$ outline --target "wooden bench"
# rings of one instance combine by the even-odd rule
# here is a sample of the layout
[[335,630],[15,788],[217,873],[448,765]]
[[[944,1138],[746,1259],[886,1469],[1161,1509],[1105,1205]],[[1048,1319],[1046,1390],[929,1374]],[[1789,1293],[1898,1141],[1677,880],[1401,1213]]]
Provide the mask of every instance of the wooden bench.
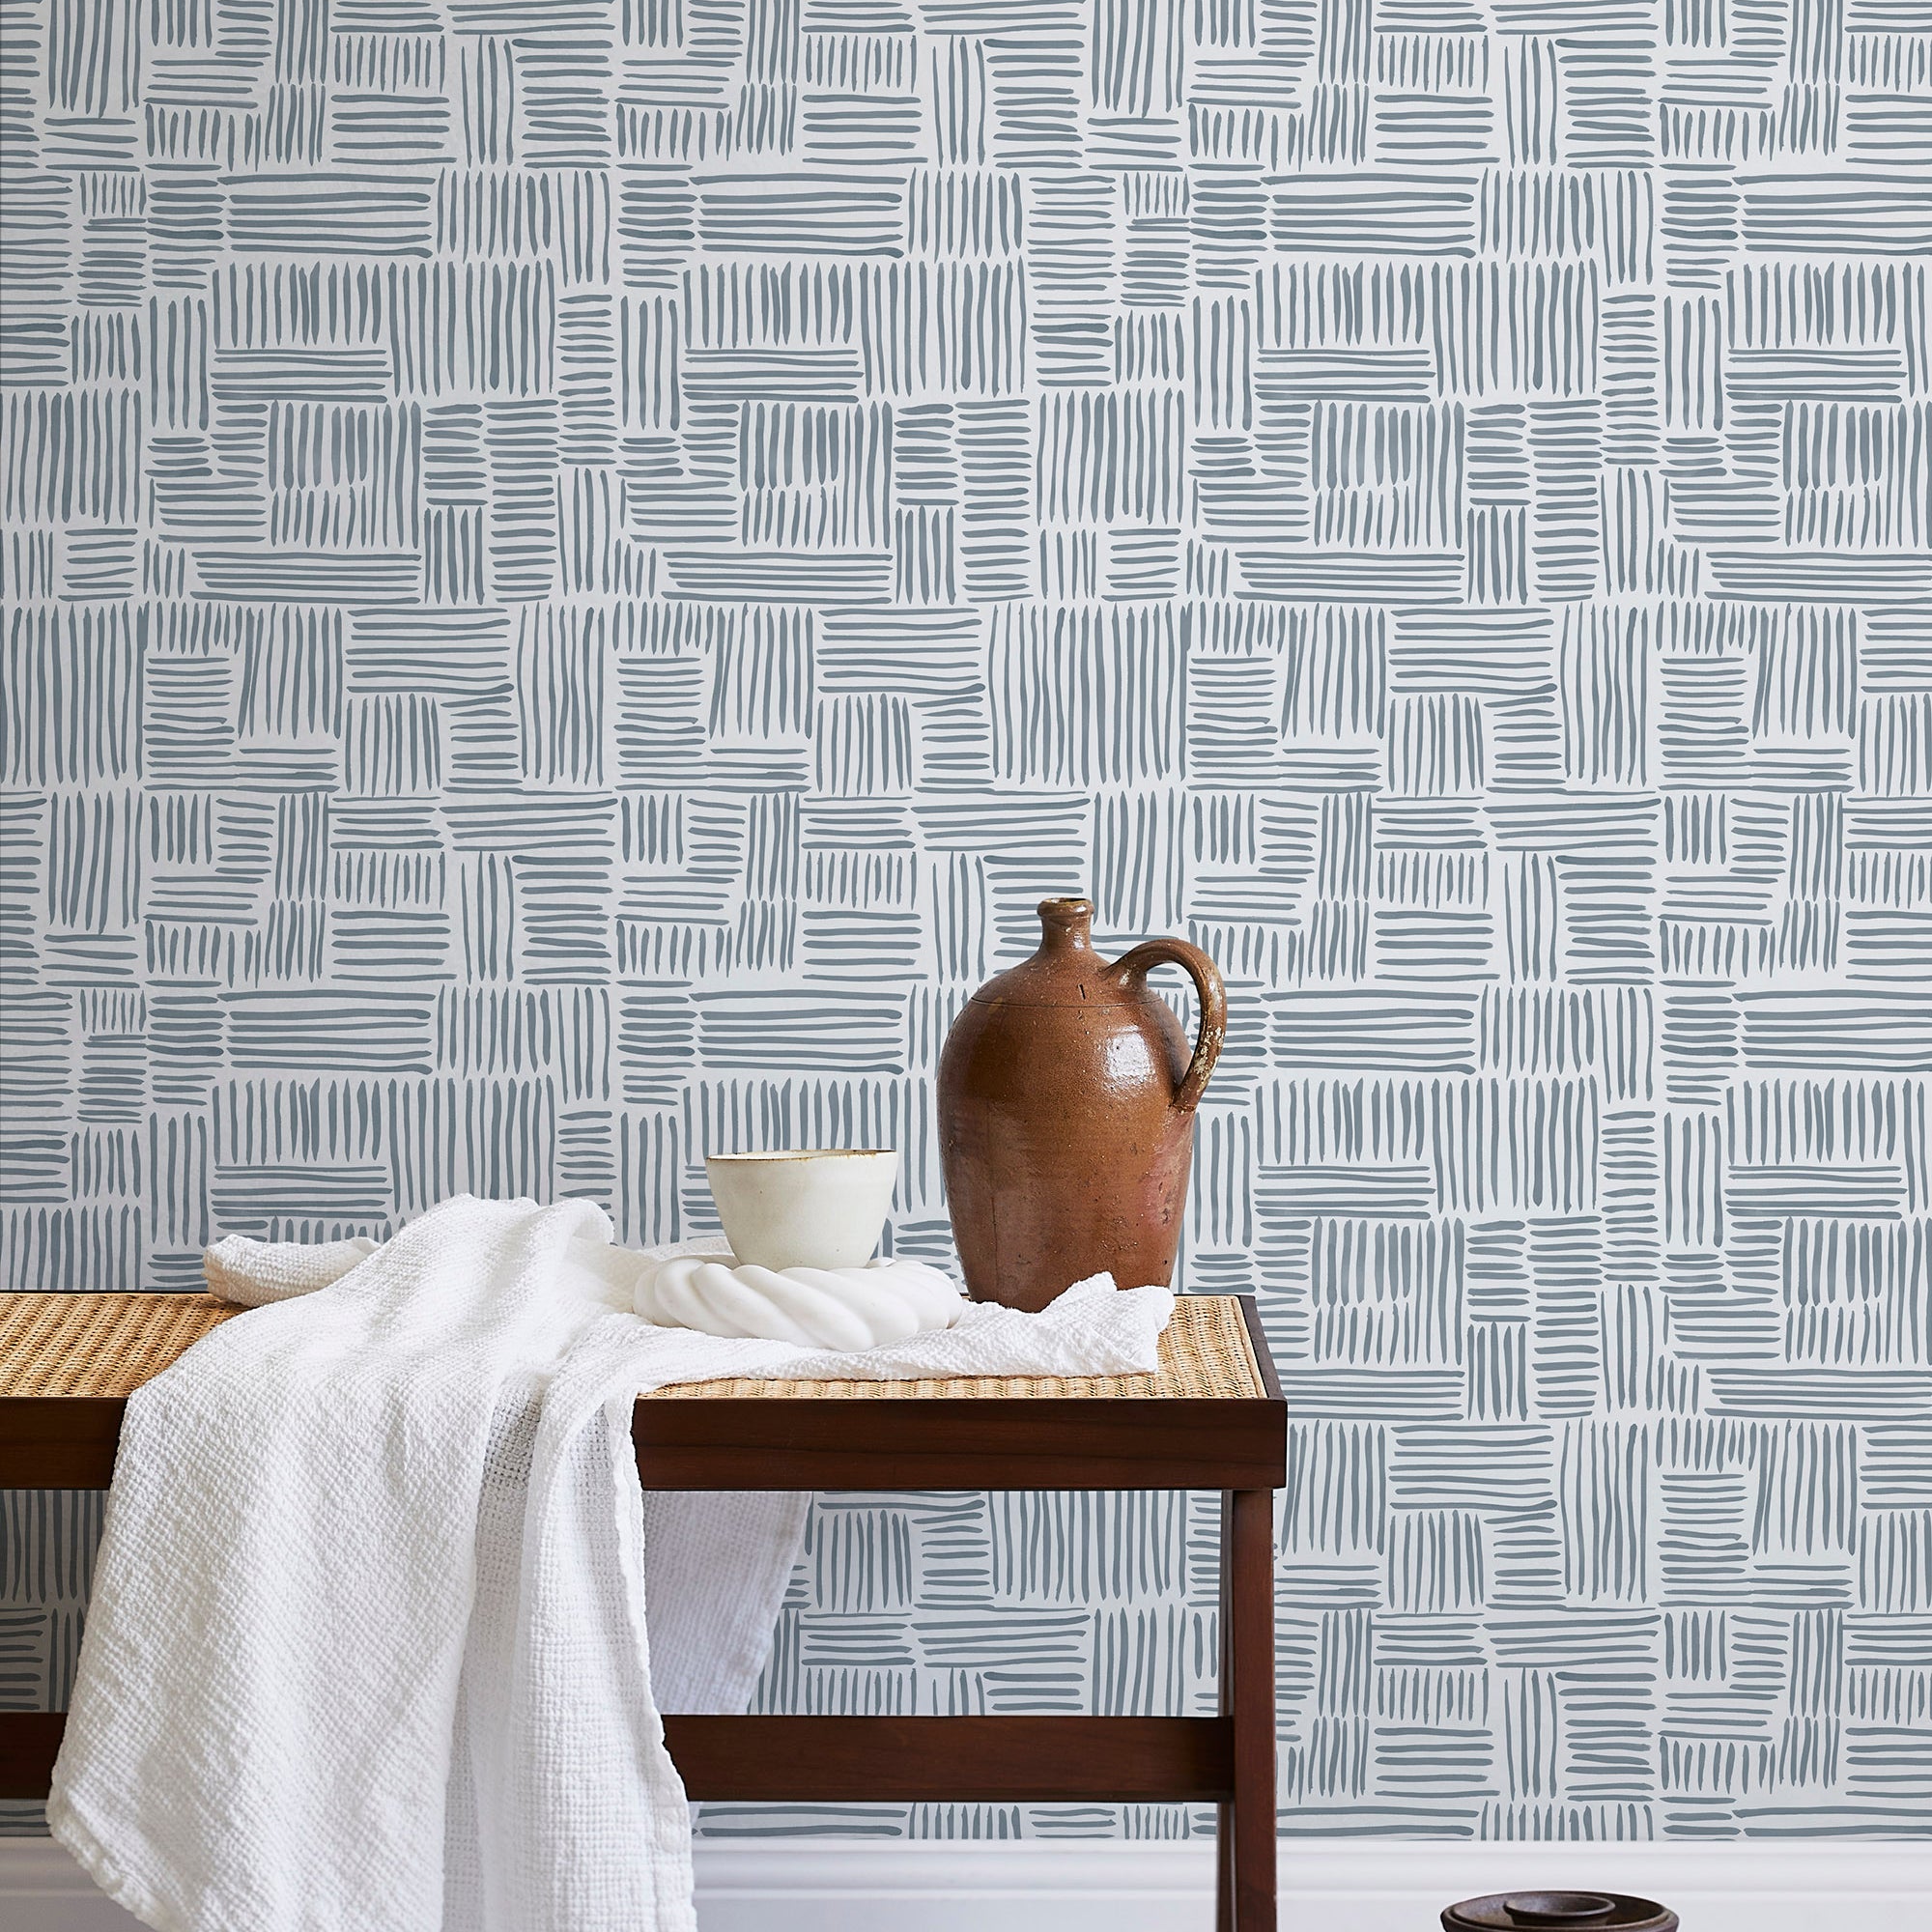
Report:
[[[934,1717],[667,1716],[666,1741],[694,1800],[852,1802],[1212,1802],[1218,1805],[1219,1932],[1273,1932],[1277,1908],[1271,1491],[1286,1480],[1286,1409],[1249,1297],[1181,1297],[1153,1375],[1071,1378],[980,1378],[914,1382],[725,1381],[668,1388],[636,1404],[634,1434],[643,1482],[654,1490],[1186,1490],[1223,1492],[1218,1717]],[[127,1396],[235,1311],[201,1295],[0,1293],[0,1488],[106,1488]],[[59,1713],[0,1713],[0,1798],[43,1798],[65,1720]]]

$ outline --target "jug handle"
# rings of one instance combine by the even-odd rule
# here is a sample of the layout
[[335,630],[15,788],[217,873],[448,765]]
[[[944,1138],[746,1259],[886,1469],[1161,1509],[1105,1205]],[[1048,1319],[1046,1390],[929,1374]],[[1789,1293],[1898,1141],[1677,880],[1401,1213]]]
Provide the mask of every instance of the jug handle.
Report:
[[1179,965],[1193,980],[1200,1003],[1200,1023],[1192,1058],[1172,1103],[1182,1112],[1195,1109],[1216,1063],[1226,1036],[1226,1004],[1223,979],[1213,961],[1198,948],[1178,938],[1164,937],[1142,943],[1112,963],[1106,970],[1111,975],[1144,980],[1151,969],[1165,962]]

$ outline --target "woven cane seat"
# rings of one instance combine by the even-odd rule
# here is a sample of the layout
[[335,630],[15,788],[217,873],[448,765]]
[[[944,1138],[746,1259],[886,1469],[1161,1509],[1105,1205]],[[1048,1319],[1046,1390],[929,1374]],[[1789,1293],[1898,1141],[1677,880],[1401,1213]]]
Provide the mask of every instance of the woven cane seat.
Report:
[[[196,1340],[242,1312],[200,1293],[0,1293],[0,1397],[124,1397],[176,1361]],[[882,1399],[1258,1399],[1267,1395],[1236,1297],[1182,1296],[1159,1348],[1159,1368],[1151,1374],[1077,1378],[982,1377],[893,1381],[850,1380],[725,1379],[676,1385],[656,1392],[661,1399],[877,1400]]]

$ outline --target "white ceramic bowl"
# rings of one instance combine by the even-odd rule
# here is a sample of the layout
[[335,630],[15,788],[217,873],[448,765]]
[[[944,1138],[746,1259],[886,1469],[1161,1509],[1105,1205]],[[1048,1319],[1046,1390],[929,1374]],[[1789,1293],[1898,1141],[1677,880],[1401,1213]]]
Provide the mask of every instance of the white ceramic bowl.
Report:
[[718,1154],[706,1157],[707,1176],[723,1228],[737,1262],[774,1269],[796,1267],[837,1268],[864,1265],[876,1250],[891,1203],[900,1156],[893,1150],[815,1150],[787,1152]]

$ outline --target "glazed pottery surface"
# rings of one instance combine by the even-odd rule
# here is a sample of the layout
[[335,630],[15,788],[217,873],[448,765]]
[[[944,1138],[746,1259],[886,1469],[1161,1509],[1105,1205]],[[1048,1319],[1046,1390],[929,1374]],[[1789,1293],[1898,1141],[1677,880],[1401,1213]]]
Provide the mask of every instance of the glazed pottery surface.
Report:
[[738,1262],[771,1269],[856,1267],[867,1263],[877,1247],[891,1202],[900,1156],[893,1150],[811,1150],[779,1153],[732,1153],[708,1156],[705,1168],[724,1232]]
[[[1041,902],[1042,945],[1029,960],[988,981],[966,1006],[949,1035],[939,1064],[937,1095],[942,1167],[966,1288],[974,1297],[1037,1311],[1078,1280],[1105,1269],[1123,1288],[1170,1282],[1189,1175],[1195,1109],[1220,1048],[1226,1025],[1221,976],[1205,953],[1178,938],[1150,941],[1110,963],[1091,944],[1092,903],[1082,898],[1056,898]],[[1200,999],[1201,1029],[1192,1049],[1173,1012],[1146,983],[1149,972],[1163,962],[1180,965],[1193,980]]]

